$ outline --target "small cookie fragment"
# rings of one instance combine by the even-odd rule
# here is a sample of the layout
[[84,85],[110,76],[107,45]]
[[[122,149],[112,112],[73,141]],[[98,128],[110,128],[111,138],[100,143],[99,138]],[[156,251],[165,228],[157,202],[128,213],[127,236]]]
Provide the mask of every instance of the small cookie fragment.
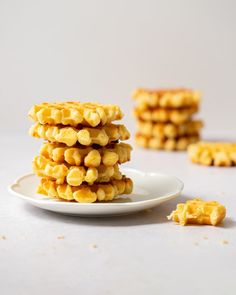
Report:
[[221,240],[221,244],[224,245],[230,244],[229,243],[229,241],[227,240]]
[[191,144],[188,148],[188,156],[190,160],[194,163],[203,164],[201,165],[210,166],[221,166],[226,167],[235,166],[236,164],[236,143],[214,142],[203,142],[203,141],[195,144]]
[[201,199],[195,199],[185,202],[187,203],[182,203],[178,204],[176,210],[173,211],[167,218],[176,222],[182,225],[190,224],[209,225],[216,225],[220,223],[224,219],[226,215],[226,208],[222,205],[216,201],[204,201]]

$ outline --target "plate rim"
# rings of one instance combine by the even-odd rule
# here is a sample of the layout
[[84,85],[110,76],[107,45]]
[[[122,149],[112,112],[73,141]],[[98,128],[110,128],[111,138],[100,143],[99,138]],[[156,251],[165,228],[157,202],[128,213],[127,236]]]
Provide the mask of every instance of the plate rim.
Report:
[[[138,206],[149,203],[154,203],[158,200],[164,200],[168,201],[176,197],[183,191],[184,187],[184,183],[177,177],[173,175],[163,173],[155,172],[147,172],[132,168],[123,168],[122,170],[125,172],[132,172],[143,176],[148,175],[152,177],[157,176],[166,177],[174,179],[179,185],[178,191],[174,193],[170,193],[160,197],[156,197],[151,199],[137,201],[135,202],[125,202],[121,203],[109,202],[86,203],[70,202],[63,201],[57,202],[53,202],[54,205],[61,206],[72,206],[89,207],[93,206],[96,207],[107,206],[107,204],[116,207],[121,207],[134,206]],[[14,190],[14,186],[19,186],[21,181],[25,178],[36,175],[32,172],[28,172],[20,176],[15,179],[12,184],[8,185],[8,192],[22,199],[31,203],[44,204],[52,204],[53,200],[49,198],[44,200],[45,199],[36,199],[29,196],[24,195]],[[47,196],[44,197],[47,198]]]

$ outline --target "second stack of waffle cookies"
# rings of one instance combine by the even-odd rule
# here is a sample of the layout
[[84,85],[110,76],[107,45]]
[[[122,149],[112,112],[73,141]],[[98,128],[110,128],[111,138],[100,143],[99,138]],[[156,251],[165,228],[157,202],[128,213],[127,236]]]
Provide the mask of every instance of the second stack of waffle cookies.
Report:
[[47,140],[40,149],[40,154],[33,159],[33,171],[42,179],[38,188],[39,193],[44,194],[50,197],[70,201],[85,202],[89,203],[97,201],[108,201],[121,194],[129,194],[132,190],[132,181],[121,173],[119,169],[119,165],[130,160],[131,146],[120,141],[127,140],[130,136],[128,131],[124,125],[112,124],[112,121],[121,119],[123,115],[119,107],[115,105],[103,105],[92,103],[67,102],[63,103],[45,103],[35,106],[30,110],[29,115],[32,120],[36,122],[30,129],[30,135]]
[[200,101],[200,94],[195,91],[184,89],[148,90],[147,89],[136,89],[133,94],[133,98],[137,103],[134,111],[134,115],[137,121],[137,132],[135,136],[136,144],[142,147],[164,150],[185,150],[189,144],[199,141],[200,135],[200,131],[203,125],[202,121],[198,120],[193,120],[192,116],[198,112]]

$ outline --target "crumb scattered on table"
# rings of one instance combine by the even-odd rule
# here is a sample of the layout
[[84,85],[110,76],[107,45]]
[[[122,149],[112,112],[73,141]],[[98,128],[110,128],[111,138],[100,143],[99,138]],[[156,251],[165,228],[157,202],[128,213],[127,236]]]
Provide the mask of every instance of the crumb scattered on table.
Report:
[[203,239],[208,240],[208,237],[207,236],[203,236]]
[[227,240],[222,240],[221,243],[222,244],[224,245],[229,244],[229,241]]
[[89,247],[91,249],[96,249],[98,246],[95,244],[90,244]]
[[6,240],[6,236],[5,235],[1,235],[0,238],[0,240]]
[[63,235],[61,235],[56,238],[60,240],[66,239],[65,238],[65,236]]
[[199,243],[197,242],[194,243],[195,246],[199,246]]

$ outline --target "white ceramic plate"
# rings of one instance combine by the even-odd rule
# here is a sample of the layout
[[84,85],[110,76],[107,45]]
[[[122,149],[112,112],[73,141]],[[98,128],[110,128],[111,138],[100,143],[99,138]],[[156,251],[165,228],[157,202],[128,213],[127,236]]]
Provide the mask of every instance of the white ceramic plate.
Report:
[[132,194],[128,195],[123,195],[110,202],[98,203],[82,203],[58,201],[36,193],[35,191],[39,181],[38,177],[31,173],[22,176],[16,180],[13,184],[9,186],[9,191],[20,198],[37,207],[48,210],[64,214],[83,216],[112,216],[133,213],[156,206],[179,196],[179,195],[183,189],[183,184],[177,177],[156,173],[146,173],[132,169],[122,169],[122,172],[133,180],[134,184],[134,189]]

